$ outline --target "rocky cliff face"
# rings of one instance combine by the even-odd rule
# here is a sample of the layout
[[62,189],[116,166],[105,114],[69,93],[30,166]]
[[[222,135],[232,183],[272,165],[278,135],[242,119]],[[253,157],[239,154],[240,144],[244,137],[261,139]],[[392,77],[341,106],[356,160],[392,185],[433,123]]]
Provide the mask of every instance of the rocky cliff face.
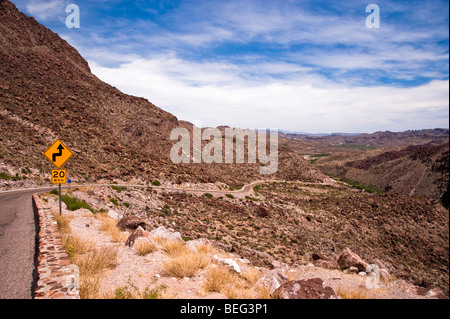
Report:
[[[145,180],[158,178],[162,180],[208,182],[222,181],[231,184],[240,184],[260,178],[258,165],[175,165],[169,160],[170,150],[174,142],[170,140],[170,133],[173,128],[187,125],[179,122],[175,116],[162,110],[145,99],[124,94],[117,89],[101,81],[90,72],[89,65],[75,49],[57,35],[40,24],[33,18],[21,13],[9,0],[0,0],[0,123],[0,157],[4,164],[11,165],[19,169],[35,168],[48,173],[52,165],[41,155],[56,138],[60,138],[76,155],[64,165],[79,180],[89,180],[140,177]],[[281,151],[278,177],[290,179],[305,178],[318,180],[325,179],[323,175],[294,153],[285,149]]]

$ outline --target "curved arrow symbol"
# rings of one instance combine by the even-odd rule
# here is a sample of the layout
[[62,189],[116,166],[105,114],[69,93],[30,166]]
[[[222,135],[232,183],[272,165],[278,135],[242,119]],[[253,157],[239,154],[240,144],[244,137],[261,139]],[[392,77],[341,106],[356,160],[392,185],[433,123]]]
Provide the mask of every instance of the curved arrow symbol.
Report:
[[61,143],[57,148],[60,151],[57,153],[53,153],[52,156],[52,161],[54,162],[56,161],[56,157],[60,156],[62,155],[62,151],[64,148]]

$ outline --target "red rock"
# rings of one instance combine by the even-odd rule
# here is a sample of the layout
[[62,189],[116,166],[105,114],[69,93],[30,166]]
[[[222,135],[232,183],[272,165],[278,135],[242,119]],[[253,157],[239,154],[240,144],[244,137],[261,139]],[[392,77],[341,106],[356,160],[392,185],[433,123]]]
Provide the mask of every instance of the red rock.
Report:
[[274,296],[275,296],[279,299],[333,299],[337,298],[337,297],[333,289],[326,284],[322,279],[318,278],[312,278],[314,279],[291,281],[287,282],[282,285],[274,292]]
[[360,257],[356,254],[352,252],[349,248],[346,248],[341,254],[338,259],[337,262],[341,270],[344,270],[353,266],[354,267],[358,268],[359,271],[366,271],[368,264],[367,262],[366,262]]

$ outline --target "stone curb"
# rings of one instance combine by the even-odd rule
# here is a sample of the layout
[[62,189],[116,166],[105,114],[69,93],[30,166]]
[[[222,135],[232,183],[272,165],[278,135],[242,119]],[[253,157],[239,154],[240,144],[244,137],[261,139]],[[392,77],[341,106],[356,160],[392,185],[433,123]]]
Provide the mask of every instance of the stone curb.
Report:
[[49,207],[46,207],[38,195],[33,195],[33,201],[36,208],[39,228],[39,244],[37,256],[37,274],[38,278],[34,295],[34,299],[80,299],[74,267],[70,263],[68,256],[62,242],[62,238],[57,228],[57,223]]

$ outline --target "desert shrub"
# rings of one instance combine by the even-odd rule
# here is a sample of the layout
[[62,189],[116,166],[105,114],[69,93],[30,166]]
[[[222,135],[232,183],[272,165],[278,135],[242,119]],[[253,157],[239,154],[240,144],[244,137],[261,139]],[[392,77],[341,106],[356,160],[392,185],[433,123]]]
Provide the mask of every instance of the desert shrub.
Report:
[[79,200],[78,198],[69,196],[70,195],[63,195],[62,194],[61,199],[66,205],[68,210],[73,211],[75,211],[81,208],[83,208],[87,209],[92,212],[94,211],[90,205],[85,201],[83,200]]
[[116,225],[117,225],[117,221],[109,217],[105,214],[105,215],[101,214],[103,215],[97,218],[102,220],[102,223],[99,230],[104,231],[110,235],[113,242],[124,243],[127,239],[130,233],[126,232],[122,232]]
[[112,299],[159,299],[164,298],[167,286],[161,285],[155,288],[151,288],[147,286],[146,288],[142,290],[132,283],[130,283],[126,286],[123,286],[116,288],[113,294]]
[[117,249],[100,249],[94,248],[94,249],[84,254],[75,254],[72,259],[72,262],[78,266],[80,271],[80,286],[79,290],[81,299],[98,299],[99,297],[100,281],[102,276],[106,270],[115,268],[117,264]]
[[135,246],[135,249],[138,254],[138,255],[143,256],[147,255],[147,254],[152,252],[156,250],[157,248],[157,246],[153,243],[149,241],[144,242],[140,241],[142,242],[138,242]]
[[348,288],[339,287],[336,293],[339,296],[343,299],[372,299],[368,290],[364,288],[359,287],[359,288],[348,289]]
[[205,268],[212,260],[213,249],[204,245],[200,245],[196,246],[197,252],[190,249],[183,243],[169,240],[170,241],[162,242],[163,249],[167,252],[167,257],[163,264],[163,267],[166,273],[177,278],[192,277],[196,274],[198,270]]
[[161,184],[159,180],[154,180],[153,182],[152,180],[152,185],[155,186],[160,186]]
[[79,237],[80,236],[74,235],[68,235],[63,237],[63,244],[65,248],[70,260],[72,261],[73,257],[77,254],[83,254],[94,249],[95,247],[95,243],[91,240],[84,240]]
[[205,279],[203,283],[203,289],[207,292],[220,292],[224,288],[226,284],[231,283],[237,280],[237,275],[232,273],[226,268],[223,266],[218,266],[214,265],[207,268],[205,275]]
[[75,255],[74,259],[74,263],[79,267],[80,271],[80,275],[100,275],[104,271],[110,269],[114,269],[117,264],[117,256],[118,254],[117,249],[97,249],[97,248],[85,254]]
[[111,185],[111,188],[115,190],[119,193],[123,191],[123,190],[127,190],[127,187],[123,187],[119,186]]
[[56,214],[57,213],[53,214],[53,215],[57,224],[57,228],[60,233],[64,235],[70,233],[71,231],[70,225],[71,217],[70,217],[66,215],[62,215],[58,213]]
[[0,172],[0,179],[7,180],[14,180],[14,177],[13,177],[8,174],[4,172]]

